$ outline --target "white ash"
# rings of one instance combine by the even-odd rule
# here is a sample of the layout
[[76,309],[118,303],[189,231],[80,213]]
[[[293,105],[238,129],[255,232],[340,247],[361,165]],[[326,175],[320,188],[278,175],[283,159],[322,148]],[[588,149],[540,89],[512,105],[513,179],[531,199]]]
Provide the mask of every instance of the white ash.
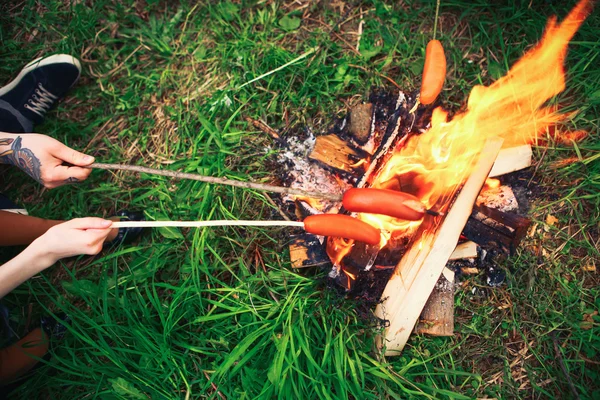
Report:
[[334,265],[331,270],[328,274],[329,278],[333,279],[337,278],[340,274],[340,272],[339,267],[337,267]]
[[490,208],[498,209],[503,212],[506,212],[519,209],[519,205],[512,189],[510,186],[503,185],[498,187],[485,190],[480,193],[476,201],[476,205],[484,205]]
[[454,283],[449,281],[449,280],[442,276],[437,282],[434,288],[441,292],[447,292],[454,291]]
[[396,109],[400,108],[400,107],[402,104],[407,102],[404,92],[400,91],[398,92],[398,96],[396,104]]
[[[288,186],[292,188],[299,189],[307,191],[331,194],[341,194],[352,186],[349,184],[344,184],[339,180],[330,172],[316,163],[311,161],[308,156],[312,151],[316,142],[316,138],[310,130],[308,130],[308,138],[303,141],[294,136],[286,142],[287,148],[279,153],[277,157],[277,161],[287,166],[288,180]],[[335,206],[339,209],[340,203],[324,200],[318,200],[324,209],[318,210],[322,212],[332,210]],[[291,195],[285,195],[283,201],[294,201],[295,196]]]

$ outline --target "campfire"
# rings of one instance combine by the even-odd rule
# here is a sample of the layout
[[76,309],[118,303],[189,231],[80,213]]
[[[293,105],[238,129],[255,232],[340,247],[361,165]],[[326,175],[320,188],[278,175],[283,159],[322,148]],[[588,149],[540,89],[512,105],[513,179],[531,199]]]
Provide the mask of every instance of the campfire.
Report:
[[[355,213],[351,215],[382,231],[381,240],[376,246],[337,237],[325,238],[300,232],[292,237],[290,248],[292,262],[296,267],[333,264],[329,276],[338,285],[356,296],[376,298],[375,315],[386,323],[380,342],[388,355],[399,354],[415,326],[418,332],[451,336],[453,327],[453,279],[458,267],[453,270],[446,267],[460,259],[475,260],[497,254],[512,254],[527,231],[530,222],[514,193],[520,188],[503,185],[504,175],[529,167],[532,162],[531,144],[540,145],[552,126],[568,117],[545,103],[565,88],[563,64],[569,42],[590,10],[590,2],[582,0],[559,25],[555,18],[550,19],[541,41],[518,61],[505,76],[488,87],[477,86],[472,89],[464,109],[451,118],[443,108],[419,105],[417,93],[393,92],[375,88],[366,103],[354,107],[348,115],[335,123],[328,134],[316,136],[309,130],[295,137],[282,139],[282,150],[279,161],[288,165],[283,181],[292,188],[341,194],[354,187],[384,189],[415,195],[431,212],[416,222],[373,213]],[[322,213],[348,213],[340,202],[289,195],[282,198],[290,211],[299,219]]]

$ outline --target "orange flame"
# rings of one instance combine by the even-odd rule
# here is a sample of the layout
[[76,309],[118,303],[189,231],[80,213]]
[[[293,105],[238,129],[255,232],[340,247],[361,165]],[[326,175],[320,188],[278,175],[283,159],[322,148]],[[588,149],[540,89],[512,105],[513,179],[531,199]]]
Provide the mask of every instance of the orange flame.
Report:
[[328,237],[326,251],[329,257],[335,266],[339,267],[343,258],[350,252],[354,244],[354,240],[349,239],[341,238]]
[[[452,188],[461,183],[469,176],[475,160],[487,140],[496,137],[504,138],[504,148],[536,142],[539,135],[545,132],[549,127],[566,118],[565,114],[559,114],[554,108],[543,106],[546,101],[565,89],[565,77],[563,65],[566,54],[568,43],[591,10],[591,1],[581,0],[561,24],[557,24],[556,16],[549,19],[545,33],[538,45],[526,53],[511,69],[508,74],[488,87],[480,86],[474,87],[468,99],[466,110],[447,122],[447,112],[439,108],[433,110],[430,130],[421,135],[411,137],[400,151],[392,155],[372,182],[372,187],[386,187],[397,182],[401,190],[414,194],[430,209]],[[390,231],[403,230],[408,235],[419,226],[420,222],[403,221],[378,215],[359,214],[359,218],[372,225]]]
[[344,273],[353,280],[356,280],[356,275],[346,270],[343,270]]
[[534,142],[547,127],[561,120],[563,116],[551,108],[542,106],[547,100],[564,90],[565,84],[563,64],[568,43],[590,10],[590,1],[582,0],[559,26],[552,17],[547,26],[546,32],[539,44],[514,65],[507,75],[488,87],[480,86],[474,87],[469,97],[466,111],[446,123],[447,113],[439,108],[434,110],[431,129],[425,135],[410,138],[408,145],[390,159],[374,182],[374,187],[393,178],[398,179],[409,172],[416,173],[417,194],[428,207],[432,207],[448,189],[464,180],[472,167],[474,155],[478,155],[487,140],[496,136],[504,138],[504,147],[510,147]]

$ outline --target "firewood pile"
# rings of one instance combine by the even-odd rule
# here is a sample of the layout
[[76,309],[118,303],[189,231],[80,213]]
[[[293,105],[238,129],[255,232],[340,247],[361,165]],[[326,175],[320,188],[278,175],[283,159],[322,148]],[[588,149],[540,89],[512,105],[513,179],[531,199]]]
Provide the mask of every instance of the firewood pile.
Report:
[[[368,187],[368,183],[391,151],[402,146],[408,137],[422,135],[430,127],[431,111],[420,107],[416,113],[410,112],[414,105],[414,96],[399,92],[390,92],[375,88],[367,101],[356,106],[345,116],[337,121],[326,134],[316,135],[308,129],[281,139],[279,162],[284,166],[281,178],[287,186],[340,194],[352,187]],[[531,147],[527,145],[500,150],[499,145],[490,145],[490,154],[481,170],[487,170],[475,185],[467,204],[461,206],[461,218],[468,218],[463,229],[455,229],[454,235],[458,235],[451,245],[450,254],[446,260],[435,260],[441,271],[436,278],[427,280],[431,288],[424,291],[427,295],[422,301],[429,299],[427,305],[422,307],[421,318],[416,327],[417,332],[446,337],[453,334],[455,274],[487,272],[490,283],[497,282],[502,273],[490,270],[494,257],[506,256],[515,251],[531,220],[519,213],[519,204],[511,187],[492,180],[479,192],[487,177],[498,177],[530,166],[532,159]],[[296,268],[318,267],[329,268],[329,278],[352,298],[360,298],[371,306],[378,306],[384,322],[382,296],[389,299],[396,297],[383,294],[398,262],[414,247],[416,236],[399,235],[382,248],[357,242],[337,263],[331,264],[335,257],[328,254],[326,238],[299,232],[291,235],[289,248],[292,265]],[[321,213],[344,212],[342,204],[292,196],[283,197],[284,207],[292,218],[302,219],[307,216]],[[428,217],[429,224],[439,225],[443,217]],[[407,293],[413,299],[405,304],[409,309],[415,306],[414,295]]]
[[329,278],[353,297],[371,301],[375,316],[385,325],[378,342],[388,355],[398,355],[413,331],[435,335],[453,335],[453,298],[456,276],[485,270],[487,283],[492,286],[502,283],[503,275],[496,265],[498,258],[513,255],[529,228],[527,196],[527,180],[520,180],[520,171],[532,165],[532,144],[554,124],[567,118],[547,105],[547,101],[565,88],[563,64],[568,43],[589,12],[591,4],[583,0],[560,25],[551,20],[539,45],[533,48],[503,77],[488,87],[473,87],[465,108],[449,119],[447,112],[428,101],[423,105],[416,94],[375,89],[365,103],[354,107],[325,134],[316,135],[309,129],[277,138],[280,150],[278,161],[283,167],[282,181],[289,187],[340,195],[352,188],[371,188],[407,194],[417,199],[427,211],[418,220],[394,215],[395,203],[382,212],[373,209],[351,213],[344,209],[345,203],[290,195],[282,197],[282,203],[291,217],[301,220],[313,214],[332,213],[349,214],[380,230],[383,240],[376,245],[335,237],[321,237],[299,233],[290,238],[290,256],[294,267],[322,266],[329,269]]

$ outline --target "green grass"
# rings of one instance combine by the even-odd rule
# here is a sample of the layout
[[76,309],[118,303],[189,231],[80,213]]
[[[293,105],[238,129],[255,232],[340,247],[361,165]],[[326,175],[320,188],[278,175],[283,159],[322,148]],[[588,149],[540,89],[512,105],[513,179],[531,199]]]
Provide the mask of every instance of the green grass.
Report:
[[[480,277],[467,278],[457,296],[456,336],[450,339],[413,336],[401,357],[385,359],[373,345],[375,328],[357,316],[356,305],[325,288],[319,271],[292,271],[286,254],[285,231],[272,229],[153,230],[135,245],[56,265],[4,299],[16,315],[66,312],[72,319],[66,339],[55,346],[51,359],[17,394],[22,398],[99,399],[280,398],[564,398],[570,396],[565,369],[581,398],[597,398],[600,391],[600,333],[598,273],[583,270],[583,266],[600,265],[600,140],[598,130],[600,99],[599,16],[595,11],[573,40],[568,57],[568,89],[555,101],[578,113],[566,128],[586,129],[590,136],[575,146],[553,142],[536,152],[541,163],[534,178],[544,193],[532,212],[539,227],[517,255],[506,263],[510,274],[505,287],[489,290]],[[108,162],[124,162],[255,181],[271,181],[269,137],[249,126],[244,117],[260,118],[282,132],[306,125],[323,132],[337,116],[365,97],[371,87],[389,85],[383,74],[407,90],[418,89],[425,45],[432,36],[436,2],[345,2],[344,9],[323,3],[249,1],[194,4],[151,1],[40,2],[28,0],[4,7],[0,27],[1,53],[0,76],[4,82],[29,60],[48,53],[66,52],[81,58],[85,70],[79,85],[38,130]],[[121,208],[143,209],[150,218],[196,219],[257,218],[273,215],[272,207],[262,193],[199,183],[97,171],[83,184],[46,191],[17,172],[6,174],[3,190],[26,205],[33,215],[56,219],[109,214]],[[539,39],[549,15],[565,16],[573,2],[442,1],[437,34],[447,50],[449,72],[442,100],[449,109],[459,109],[473,84],[490,84]],[[358,54],[355,49],[360,10],[364,11],[364,30]],[[574,156],[580,161],[552,170],[550,164]],[[560,220],[552,227],[543,224],[548,213]],[[315,52],[275,72],[278,68],[316,48]]]

